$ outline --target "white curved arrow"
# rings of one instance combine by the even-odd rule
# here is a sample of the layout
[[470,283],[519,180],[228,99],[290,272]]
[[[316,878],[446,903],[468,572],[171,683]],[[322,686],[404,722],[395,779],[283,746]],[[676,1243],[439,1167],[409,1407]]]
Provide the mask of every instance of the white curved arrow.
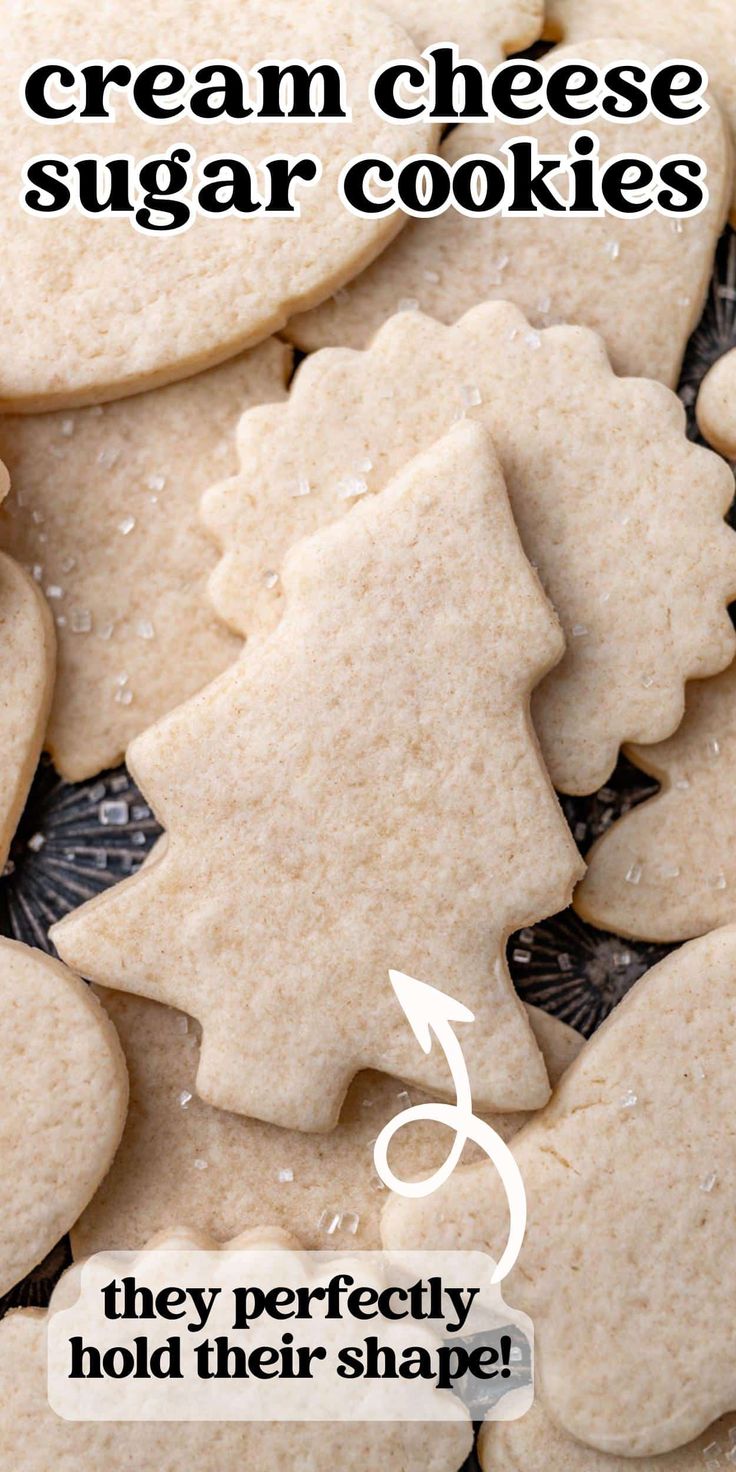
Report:
[[[392,969],[389,976],[398,1000],[424,1053],[430,1054],[433,1032],[447,1057],[456,1094],[456,1104],[430,1103],[407,1108],[386,1125],[375,1142],[374,1161],[377,1174],[387,1187],[398,1194],[412,1198],[426,1198],[446,1183],[459,1162],[467,1140],[473,1140],[487,1154],[497,1170],[506,1194],[510,1220],[507,1244],[492,1277],[492,1283],[498,1283],[508,1275],[518,1258],[526,1229],[527,1207],[524,1185],[517,1163],[505,1142],[487,1123],[473,1114],[470,1081],[461,1046],[452,1026],[453,1022],[473,1022],[474,1014],[457,1000],[429,985]],[[455,1129],[455,1140],[443,1164],[430,1176],[419,1182],[404,1182],[394,1174],[388,1162],[388,1150],[394,1135],[408,1124],[426,1119]]]

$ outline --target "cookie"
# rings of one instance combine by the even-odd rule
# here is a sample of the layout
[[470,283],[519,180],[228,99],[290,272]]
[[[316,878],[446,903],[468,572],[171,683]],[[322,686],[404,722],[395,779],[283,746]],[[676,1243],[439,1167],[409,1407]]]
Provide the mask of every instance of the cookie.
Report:
[[[111,1248],[139,1249],[168,1222],[176,1221],[223,1241],[233,1236],[243,1221],[267,1220],[296,1232],[305,1248],[345,1247],[379,1249],[379,1214],[386,1198],[373,1166],[373,1144],[380,1130],[409,1100],[401,1084],[383,1075],[363,1073],[351,1084],[337,1128],[326,1138],[282,1130],[207,1106],[195,1094],[199,1036],[197,1024],[171,1009],[139,997],[103,990],[100,997],[121,1038],[131,1082],[131,1099],[125,1131],[113,1167],[71,1234],[76,1258]],[[392,1162],[403,1178],[430,1173],[443,1157],[444,1133],[424,1123],[400,1133],[392,1150]],[[579,1033],[536,1009],[527,1009],[553,1085],[583,1044]],[[492,1117],[492,1126],[507,1139],[524,1123],[525,1115]],[[412,1090],[411,1104],[425,1097]]]
[[[216,7],[183,5],[177,0],[128,0],[125,5],[100,7],[95,0],[37,0],[18,8],[6,1],[5,43],[0,60],[0,87],[6,106],[3,129],[5,161],[0,184],[0,249],[4,266],[0,335],[4,346],[0,371],[0,410],[30,412],[100,402],[173,381],[225,360],[278,330],[296,311],[316,304],[360,270],[392,239],[406,218],[401,213],[361,219],[345,210],[336,187],[342,169],[355,155],[379,153],[398,160],[433,148],[438,129],[422,120],[398,128],[381,119],[369,103],[369,83],[374,72],[390,58],[418,55],[404,30],[363,0],[324,0],[316,7],[305,0],[221,0]],[[138,167],[146,158],[163,159],[182,144],[194,151],[193,173],[210,158],[245,157],[255,168],[272,157],[315,155],[323,166],[319,183],[296,186],[301,215],[195,216],[180,234],[134,228],[129,217],[85,216],[73,207],[61,219],[30,214],[17,199],[24,167],[33,157],[126,156]],[[18,82],[45,57],[83,64],[91,58],[124,58],[130,67],[145,66],[163,55],[192,70],[214,57],[236,60],[243,74],[271,58],[300,58],[313,67],[324,57],[343,67],[351,121],[263,118],[256,78],[246,79],[253,117],[204,122],[182,113],[167,129],[135,110],[129,87],[111,85],[102,104],[115,115],[79,121],[78,112],[85,102],[94,110],[98,100],[52,82],[45,92],[54,107],[71,106],[74,112],[50,126],[23,106]],[[160,102],[165,110],[181,107],[186,88]]]
[[543,19],[543,0],[485,0],[482,6],[469,5],[463,0],[412,0],[383,0],[381,8],[409,33],[420,50],[440,42],[453,42],[458,45],[461,57],[471,58],[491,70],[509,54],[523,50],[533,44],[540,36]]
[[[733,1407],[732,1312],[722,1285],[722,1266],[736,1251],[736,1202],[730,1096],[736,1061],[736,927],[730,925],[688,944],[653,968],[632,989],[568,1069],[548,1106],[514,1140],[514,1152],[525,1182],[529,1211],[527,1234],[518,1267],[506,1281],[503,1295],[534,1321],[537,1395],[558,1427],[587,1446],[619,1456],[654,1456],[687,1444]],[[487,1164],[460,1168],[445,1188],[425,1202],[389,1201],[382,1226],[387,1247],[499,1249],[505,1236],[506,1206],[499,1180]]]
[[694,682],[688,686],[685,719],[675,735],[661,745],[630,750],[633,762],[661,782],[661,791],[624,816],[600,837],[587,856],[589,868],[573,899],[581,917],[600,928],[636,938],[669,942],[687,939],[722,925],[736,917],[736,861],[732,839],[736,815],[736,664],[712,680]]
[[736,1444],[736,1421],[733,1416],[725,1417],[688,1445],[661,1456],[638,1458],[632,1462],[630,1458],[597,1452],[567,1438],[544,1413],[537,1402],[528,1414],[513,1422],[486,1422],[480,1433],[477,1452],[482,1472],[704,1472],[733,1464],[732,1452]]
[[0,731],[1,776],[0,783],[0,873],[5,866],[12,841],[38,762],[52,698],[56,653],[53,622],[44,600],[29,576],[8,556],[0,553]]
[[736,347],[727,352],[715,361],[705,376],[700,386],[695,409],[698,426],[702,435],[714,448],[731,459],[736,458]]
[[49,956],[7,939],[0,939],[0,1054],[5,1101],[0,1128],[0,1297],[38,1264],[76,1220],[97,1189],[114,1156],[125,1122],[128,1090],[126,1066],[115,1030],[99,1003],[82,982]]
[[[412,220],[393,245],[346,289],[288,325],[289,338],[308,351],[330,345],[365,347],[380,326],[405,302],[415,301],[425,313],[449,324],[483,300],[502,299],[516,303],[537,328],[564,321],[592,327],[603,336],[616,373],[655,378],[675,387],[686,343],[698,321],[708,289],[714,251],[728,211],[731,189],[731,140],[717,105],[712,105],[706,116],[680,132],[681,148],[707,162],[709,202],[700,214],[677,222],[654,211],[647,216],[631,218],[492,217],[482,221],[451,210],[433,219]],[[441,149],[450,165],[473,153],[496,155],[508,139],[519,136],[520,126],[468,124],[455,128]],[[658,161],[672,154],[673,127],[652,114],[637,125],[636,151]],[[541,156],[566,155],[572,129],[548,116],[523,128],[524,136],[536,139]],[[631,145],[631,125],[595,119],[602,160],[628,152]],[[574,49],[573,56],[604,68],[622,58],[621,42],[595,41]],[[663,57],[649,48],[638,48],[636,58],[654,67]],[[551,50],[543,65],[559,63],[572,54],[568,47]]]
[[529,691],[563,650],[559,627],[522,552],[491,443],[478,425],[460,425],[409,466],[388,489],[293,551],[284,572],[288,611],[270,639],[253,647],[218,681],[138,738],[127,754],[132,773],[168,833],[160,855],[141,872],[62,920],[51,932],[61,954],[91,979],[180,1007],[204,1026],[196,1089],[208,1103],[290,1128],[321,1131],[335,1127],[348,1085],[360,1069],[379,1069],[433,1091],[449,1087],[443,1056],[424,1057],[399,1013],[386,975],[390,965],[455,994],[476,1016],[465,1045],[478,1110],[534,1109],[548,1097],[547,1073],[505,964],[508,934],[539,916],[560,910],[582,866],[540,760],[529,717]]
[[734,636],[724,605],[736,592],[736,541],[721,519],[733,495],[733,478],[724,463],[686,440],[682,405],[659,384],[614,376],[598,335],[580,327],[555,327],[539,332],[510,304],[492,303],[475,308],[451,328],[413,311],[399,314],[383,326],[368,351],[325,350],[308,359],[297,372],[287,403],[245,414],[239,430],[240,475],[206,493],[203,516],[225,552],[210,586],[218,610],[234,628],[250,634],[273,625],[282,610],[278,573],[285,551],[297,538],[338,517],[366,492],[380,490],[404,463],[463,414],[485,426],[494,439],[524,547],[557,610],[567,638],[566,654],[534,695],[533,713],[548,769],[558,790],[579,795],[595,791],[610,775],[623,741],[654,742],[671,734],[683,716],[684,680],[715,673],[733,658]]
[[[47,1314],[32,1309],[9,1314],[0,1324],[0,1462],[15,1472],[47,1472],[51,1466],[63,1472],[128,1472],[132,1468],[155,1468],[157,1472],[179,1472],[183,1466],[194,1466],[201,1472],[243,1472],[243,1468],[299,1467],[300,1472],[328,1472],[334,1468],[379,1466],[387,1472],[457,1472],[472,1447],[472,1427],[464,1421],[423,1424],[408,1422],[383,1423],[175,1422],[74,1422],[61,1419],[50,1408],[47,1396]],[[162,1250],[170,1248],[211,1250],[217,1245],[205,1238],[171,1231],[150,1245]],[[76,1289],[78,1269],[73,1267],[58,1284],[54,1304],[66,1304]],[[283,1245],[274,1235],[246,1233],[228,1247]]]
[[220,673],[236,657],[241,644],[214,618],[205,584],[217,557],[197,514],[201,492],[214,473],[236,470],[235,427],[244,408],[282,397],[292,355],[274,338],[245,356],[183,382],[101,408],[0,419],[0,445],[12,474],[12,489],[0,513],[0,543],[32,569],[56,616],[59,673],[46,742],[58,771],[69,781],[81,781],[117,764],[135,735]]
[[[641,43],[650,44],[666,52],[668,58],[686,58],[700,64],[707,71],[710,84],[728,120],[732,133],[736,132],[736,81],[732,60],[736,52],[736,14],[729,0],[695,0],[691,3],[671,5],[659,0],[547,0],[545,8],[545,34],[548,39],[567,41],[578,50],[581,43],[598,36],[611,35],[625,39],[630,53],[638,59]],[[736,194],[731,209],[731,220],[736,225]]]

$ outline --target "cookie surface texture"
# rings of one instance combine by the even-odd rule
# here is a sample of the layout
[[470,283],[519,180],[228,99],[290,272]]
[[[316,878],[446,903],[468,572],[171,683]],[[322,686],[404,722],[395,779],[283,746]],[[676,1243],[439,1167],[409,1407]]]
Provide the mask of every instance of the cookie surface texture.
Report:
[[477,1108],[488,1111],[534,1109],[549,1096],[546,1070],[505,965],[505,939],[532,917],[561,909],[582,866],[539,757],[529,717],[529,690],[562,652],[560,629],[522,552],[491,443],[478,425],[459,425],[377,496],[293,551],[284,573],[288,611],[270,639],[254,644],[224,676],[132,744],[128,764],[167,832],[166,841],[139,875],[65,918],[52,932],[61,954],[92,980],[178,1006],[203,1023],[197,1090],[207,1102],[288,1127],[320,1131],[335,1126],[347,1087],[360,1069],[373,1068],[433,1090],[449,1088],[442,1060],[423,1058],[387,983],[390,966],[459,994],[477,1018],[465,1044]]

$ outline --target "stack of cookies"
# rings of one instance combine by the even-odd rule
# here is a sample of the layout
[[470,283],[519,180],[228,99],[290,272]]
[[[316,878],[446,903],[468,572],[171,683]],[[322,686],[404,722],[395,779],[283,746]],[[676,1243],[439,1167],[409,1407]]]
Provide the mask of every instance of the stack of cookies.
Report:
[[[729,354],[733,305],[697,405],[700,444],[674,389],[709,291],[719,239],[733,205],[736,14],[717,0],[672,9],[658,0],[539,0],[443,0],[223,0],[214,8],[164,1],[2,0],[7,27],[0,69],[8,111],[0,189],[3,286],[0,308],[0,845],[8,890],[28,859],[46,863],[56,902],[17,887],[0,938],[0,1056],[7,1092],[0,1128],[0,1294],[16,1288],[69,1233],[75,1260],[104,1249],[136,1249],[181,1227],[221,1245],[254,1228],[289,1229],[307,1248],[470,1248],[497,1256],[506,1231],[505,1198],[492,1166],[471,1153],[439,1193],[418,1201],[389,1196],[374,1172],[374,1139],[405,1103],[453,1096],[442,1052],[422,1053],[388,983],[390,967],[431,983],[470,1008],[476,1021],[461,1036],[475,1107],[512,1146],[528,1191],[529,1229],[507,1296],[536,1326],[536,1403],[528,1417],[483,1427],[475,1454],[484,1472],[684,1472],[736,1463],[736,1364],[731,1323],[736,1254],[736,1140],[729,1116],[736,1058],[736,639],[727,608],[736,597],[736,535],[728,525],[736,450],[736,356]],[[708,203],[694,218],[415,218],[348,215],[336,191],[341,169],[357,155],[497,153],[511,132],[494,124],[388,126],[368,105],[369,81],[381,64],[449,36],[486,68],[546,37],[543,65],[691,56],[710,71],[709,111],[685,128],[687,151],[707,163]],[[237,58],[245,72],[266,55],[332,57],[343,67],[353,107],[349,123],[219,122],[206,136],[211,154],[314,152],[323,170],[298,219],[202,220],[171,240],[135,232],[126,218],[31,218],[16,198],[23,164],[49,146],[43,127],[15,103],[20,78],[43,56]],[[459,1472],[473,1445],[469,1426],[127,1425],[61,1423],[45,1402],[44,1315],[23,1308],[0,1323],[0,1462],[15,1472],[200,1466],[208,1472],[277,1466]],[[590,1038],[519,998],[506,955],[522,970],[541,926],[553,974],[576,968],[564,941],[574,906],[574,924],[612,968],[639,942],[662,952]],[[112,122],[60,121],[53,140],[63,154],[154,154],[161,134],[118,97]],[[569,821],[620,775],[622,754],[659,789],[601,832],[584,862]],[[403,1133],[394,1158],[404,1178],[425,1176],[444,1158],[446,1139],[427,1122]],[[62,850],[51,853],[44,818],[21,818],[39,761],[57,773]],[[105,862],[104,835],[128,824],[133,803],[144,825],[126,877]],[[654,114],[642,123],[636,146],[656,160],[672,153],[672,129]],[[548,118],[524,128],[545,154],[561,147],[570,129]],[[608,118],[598,128],[602,158],[630,147],[626,125]],[[714,287],[725,312],[736,288]]]

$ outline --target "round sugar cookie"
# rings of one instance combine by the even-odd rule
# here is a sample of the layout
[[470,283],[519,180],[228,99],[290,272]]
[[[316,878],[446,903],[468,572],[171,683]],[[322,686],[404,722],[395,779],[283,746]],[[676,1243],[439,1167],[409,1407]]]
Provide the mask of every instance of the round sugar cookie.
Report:
[[75,1221],[97,1189],[112,1160],[122,1132],[127,1109],[128,1083],[124,1057],[113,1025],[85,984],[53,958],[10,940],[0,938],[0,1073],[3,1083],[4,1106],[0,1118],[0,1296],[38,1264]]
[[[381,119],[369,105],[369,79],[385,61],[419,54],[401,26],[360,0],[219,0],[216,6],[182,4],[180,0],[127,0],[123,5],[87,0],[0,0],[3,157],[0,163],[0,255],[2,262],[0,409],[28,411],[103,401],[174,380],[227,358],[283,326],[289,316],[322,300],[366,265],[401,228],[403,216],[359,218],[346,211],[336,189],[341,169],[356,155],[380,153],[398,159],[433,148],[437,127],[422,121],[399,127]],[[207,159],[243,157],[256,167],[273,156],[315,155],[323,167],[318,183],[296,185],[301,217],[197,215],[182,233],[140,231],[126,215],[34,214],[21,205],[24,166],[33,158],[130,157],[136,166],[181,146],[194,150],[193,175]],[[167,124],[151,122],[131,106],[130,89],[111,85],[105,96],[115,119],[67,118],[48,124],[23,107],[22,85],[25,74],[47,58],[74,65],[122,58],[134,69],[164,58],[190,71],[214,59],[236,63],[243,73],[266,61],[298,59],[311,67],[326,59],[343,67],[350,121],[262,119],[255,79],[249,78],[248,104],[257,110],[251,118],[204,122],[184,112]],[[46,94],[55,107],[84,104],[77,88],[50,83]],[[131,198],[141,200],[134,178]]]

